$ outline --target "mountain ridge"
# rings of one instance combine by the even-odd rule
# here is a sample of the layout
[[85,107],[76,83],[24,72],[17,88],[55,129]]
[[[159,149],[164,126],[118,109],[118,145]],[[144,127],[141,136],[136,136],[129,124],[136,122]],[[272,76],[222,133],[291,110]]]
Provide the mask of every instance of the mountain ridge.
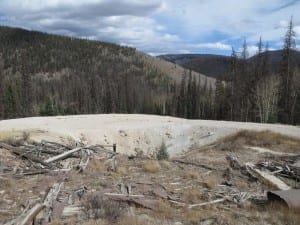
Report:
[[[222,55],[208,54],[168,54],[164,55],[160,55],[157,57],[175,64],[177,64],[187,69],[191,69],[197,72],[202,73],[215,78],[221,77],[225,75],[229,72],[230,66],[230,62],[231,56]],[[270,61],[273,72],[278,70],[282,54],[282,50],[275,50],[273,51],[268,51]],[[300,52],[295,50],[295,57],[298,64],[300,64]],[[258,55],[253,56],[248,58],[247,61],[252,63]],[[266,55],[266,52],[262,53]]]

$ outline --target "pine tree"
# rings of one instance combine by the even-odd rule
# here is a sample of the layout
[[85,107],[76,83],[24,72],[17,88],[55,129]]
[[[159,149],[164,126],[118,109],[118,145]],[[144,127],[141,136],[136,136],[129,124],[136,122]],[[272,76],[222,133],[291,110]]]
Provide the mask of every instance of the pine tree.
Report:
[[23,65],[22,78],[22,106],[23,116],[30,116],[31,114],[31,87],[30,76],[26,66]]
[[231,121],[235,119],[235,113],[237,106],[237,95],[236,91],[238,84],[238,76],[237,72],[238,64],[238,58],[235,50],[232,47],[232,51],[230,63],[230,74],[228,80],[228,86],[230,89],[229,101],[230,103],[230,118],[229,118]]
[[5,106],[5,118],[15,118],[16,116],[16,100],[14,92],[12,85],[8,85],[5,90],[4,100]]
[[295,33],[293,29],[293,21],[292,17],[289,23],[288,29],[285,36],[283,52],[281,62],[281,69],[280,73],[281,79],[281,86],[279,104],[279,112],[278,116],[279,122],[286,123],[293,123],[294,112],[293,111],[293,105],[294,101],[293,96],[293,83],[292,83],[295,71],[294,52],[296,46],[295,39]]
[[252,73],[249,74],[249,81],[247,85],[249,92],[248,96],[249,102],[249,117],[250,121],[256,121],[257,111],[256,91],[257,84],[259,83],[263,76],[263,66],[264,66],[263,47],[262,39],[260,36],[260,39],[257,45],[258,50],[255,57],[255,61],[252,68]]
[[4,83],[3,66],[3,62],[1,54],[0,56],[0,120],[4,118],[4,89],[3,91],[4,87]]
[[248,119],[250,104],[249,97],[250,99],[249,92],[249,88],[248,83],[249,85],[249,79],[248,62],[247,60],[249,55],[248,51],[248,47],[245,39],[242,47],[241,58],[239,68],[238,80],[237,93],[238,98],[237,102],[238,106],[238,110],[236,111],[238,120],[243,121],[248,121]]
[[186,113],[186,74],[183,74],[180,86],[180,91],[177,102],[177,116],[181,117],[185,117]]
[[223,119],[225,119],[225,98],[224,100],[225,94],[225,88],[222,80],[218,78],[217,79],[216,81],[215,96],[214,102],[215,106],[215,114],[214,118],[218,120]]
[[190,119],[193,117],[193,108],[192,110],[193,104],[192,106],[193,100],[192,101],[193,96],[192,85],[192,80],[191,69],[189,73],[189,74],[187,90],[186,97],[186,116],[189,120]]

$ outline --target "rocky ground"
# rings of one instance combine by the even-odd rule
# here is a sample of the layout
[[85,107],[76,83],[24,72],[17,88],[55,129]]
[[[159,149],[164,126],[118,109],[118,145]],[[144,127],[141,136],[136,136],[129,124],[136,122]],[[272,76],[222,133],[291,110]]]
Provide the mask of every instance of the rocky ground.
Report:
[[[278,190],[277,186],[254,173],[252,168],[270,172],[292,189],[299,189],[300,182],[278,171],[279,166],[282,170],[288,165],[291,170],[299,168],[300,150],[299,128],[290,126],[237,123],[210,121],[193,121],[164,117],[137,115],[100,115],[98,116],[88,116],[41,118],[32,118],[0,122],[1,138],[6,144],[0,150],[1,159],[0,188],[0,224],[19,224],[34,207],[45,202],[54,189],[58,191],[50,205],[46,204],[44,209],[36,215],[36,224],[98,224],[162,224],[206,224],[298,224],[300,218],[297,212],[269,202],[266,196],[267,191]],[[37,149],[51,149],[44,144],[39,144],[42,139],[64,143],[63,147],[58,147],[57,152],[67,151],[78,148],[78,145],[89,147],[93,153],[89,155],[88,163],[85,168],[76,166],[84,153],[80,153],[53,163],[49,169],[25,157],[33,154],[43,160],[54,157],[36,153]],[[161,146],[162,141],[166,142],[168,151],[171,155],[170,159],[156,160],[157,151]],[[109,147],[104,151],[92,147],[95,143],[106,144],[117,143],[117,155]],[[4,148],[8,145],[18,149],[26,149],[26,154],[21,155]],[[274,172],[272,167],[265,167],[267,161],[271,165],[276,164]],[[139,148],[144,151],[133,150],[130,148]],[[39,170],[40,174],[31,173]]]

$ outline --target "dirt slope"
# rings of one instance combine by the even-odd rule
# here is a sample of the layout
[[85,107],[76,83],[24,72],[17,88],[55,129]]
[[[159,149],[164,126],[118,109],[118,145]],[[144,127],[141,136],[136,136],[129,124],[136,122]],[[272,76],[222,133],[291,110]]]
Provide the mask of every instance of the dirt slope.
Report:
[[205,145],[211,143],[220,138],[236,132],[241,129],[256,130],[269,130],[291,136],[300,138],[300,128],[293,126],[270,124],[244,123],[238,122],[199,120],[188,120],[165,116],[141,115],[133,114],[129,115],[125,114],[106,114],[101,115],[85,115],[71,116],[41,117],[18,119],[0,121],[0,138],[12,132],[23,131],[30,131],[30,138],[38,141],[43,139],[50,140],[55,140],[70,141],[71,138],[77,140],[81,139],[91,144],[117,144],[117,151],[127,154],[132,154],[140,150],[151,155],[160,145],[164,141],[166,142],[170,155],[174,156],[190,149]]

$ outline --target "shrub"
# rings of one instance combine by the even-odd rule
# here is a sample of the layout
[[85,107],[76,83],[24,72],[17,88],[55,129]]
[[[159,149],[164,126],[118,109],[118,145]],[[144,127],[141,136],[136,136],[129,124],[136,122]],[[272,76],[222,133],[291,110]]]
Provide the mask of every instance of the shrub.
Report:
[[167,148],[164,141],[161,143],[161,144],[157,153],[157,159],[160,160],[167,160],[169,158],[169,154],[168,153]]
[[121,202],[111,200],[100,195],[89,195],[86,200],[83,204],[84,209],[88,219],[106,219],[111,221],[115,220],[123,214],[126,210],[128,206],[128,204]]

